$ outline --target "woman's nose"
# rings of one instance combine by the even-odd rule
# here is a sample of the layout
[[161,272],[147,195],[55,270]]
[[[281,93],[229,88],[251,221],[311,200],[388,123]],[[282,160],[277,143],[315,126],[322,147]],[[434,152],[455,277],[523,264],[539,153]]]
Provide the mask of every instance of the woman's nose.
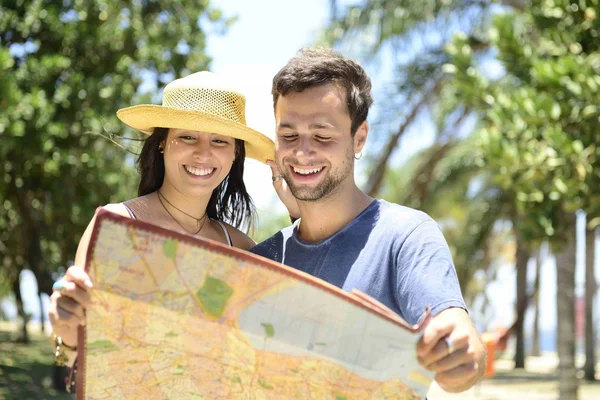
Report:
[[199,140],[196,146],[195,147],[193,155],[195,159],[201,159],[210,158],[212,154],[211,150],[210,141]]

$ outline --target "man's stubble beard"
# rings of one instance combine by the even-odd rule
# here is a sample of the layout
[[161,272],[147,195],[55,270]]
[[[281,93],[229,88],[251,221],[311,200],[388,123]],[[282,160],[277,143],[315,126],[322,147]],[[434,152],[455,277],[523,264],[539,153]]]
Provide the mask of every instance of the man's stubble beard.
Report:
[[342,182],[351,174],[353,174],[353,162],[354,156],[353,149],[351,146],[346,155],[346,162],[341,166],[335,170],[331,170],[327,176],[314,188],[294,185],[289,170],[280,166],[280,171],[284,171],[282,175],[293,195],[299,200],[312,202],[322,200],[332,196],[341,189]]

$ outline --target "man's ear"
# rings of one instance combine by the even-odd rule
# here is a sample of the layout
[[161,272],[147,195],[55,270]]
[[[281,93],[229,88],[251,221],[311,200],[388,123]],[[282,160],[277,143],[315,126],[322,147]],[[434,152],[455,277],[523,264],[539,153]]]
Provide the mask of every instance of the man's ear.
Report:
[[368,135],[369,127],[368,122],[365,120],[357,129],[354,138],[354,153],[356,154],[361,152],[365,144]]

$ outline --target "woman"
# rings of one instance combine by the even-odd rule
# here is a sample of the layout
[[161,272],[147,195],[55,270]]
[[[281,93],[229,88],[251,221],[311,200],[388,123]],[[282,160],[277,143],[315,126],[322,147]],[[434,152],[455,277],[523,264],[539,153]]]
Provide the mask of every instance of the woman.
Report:
[[[254,245],[254,241],[241,231],[240,227],[251,222],[254,214],[254,208],[243,181],[243,174],[245,155],[263,162],[273,159],[274,144],[268,137],[248,127],[245,121],[245,97],[210,72],[199,72],[171,82],[164,89],[162,106],[142,105],[122,109],[117,112],[118,118],[131,127],[151,135],[145,142],[138,161],[141,178],[138,190],[139,197],[117,204],[110,204],[103,207],[115,213],[190,235],[206,238],[246,250]],[[92,219],[81,239],[76,253],[75,266],[70,267],[63,278],[54,284],[54,292],[50,299],[49,316],[53,327],[57,364],[72,365],[76,355],[77,327],[85,323],[84,311],[89,302],[88,290],[93,285],[83,268],[94,220]]]

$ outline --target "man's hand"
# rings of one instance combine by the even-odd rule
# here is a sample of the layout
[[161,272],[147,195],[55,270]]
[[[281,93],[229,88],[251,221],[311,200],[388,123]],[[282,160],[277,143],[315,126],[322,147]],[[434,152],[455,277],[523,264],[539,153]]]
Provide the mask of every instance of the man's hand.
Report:
[[481,379],[485,369],[486,351],[466,311],[460,308],[449,308],[436,315],[425,328],[422,336],[417,346],[417,353],[420,364],[428,370],[436,373],[435,380],[445,391],[455,393],[466,391]]
[[276,163],[270,160],[266,163],[271,167],[273,184],[278,196],[282,202],[288,210],[290,217],[296,219],[300,217],[300,212],[297,200],[293,195],[287,184],[283,178],[278,168]]

